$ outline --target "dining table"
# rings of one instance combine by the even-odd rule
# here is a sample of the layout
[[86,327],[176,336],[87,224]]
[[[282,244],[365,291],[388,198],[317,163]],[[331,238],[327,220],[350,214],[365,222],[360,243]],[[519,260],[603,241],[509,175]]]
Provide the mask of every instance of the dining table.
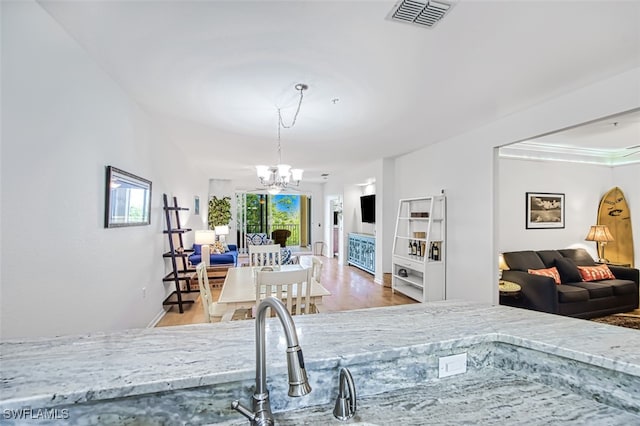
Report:
[[[243,267],[239,267],[229,268],[217,303],[226,307],[221,321],[230,321],[234,313],[237,309],[248,309],[253,307],[256,302],[256,292],[255,275],[259,269],[265,270],[265,267]],[[332,295],[332,293],[315,280],[312,280],[311,287],[311,303],[315,304],[318,311],[321,311],[323,297]],[[294,271],[308,268],[309,266],[305,264],[289,264],[273,267],[273,270],[286,271]]]

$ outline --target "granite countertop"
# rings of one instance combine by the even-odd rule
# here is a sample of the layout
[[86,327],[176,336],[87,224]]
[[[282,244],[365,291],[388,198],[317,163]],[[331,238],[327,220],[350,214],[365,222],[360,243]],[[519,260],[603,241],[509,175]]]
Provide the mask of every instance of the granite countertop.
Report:
[[[249,379],[255,375],[254,321],[236,321],[225,323],[129,330],[109,333],[2,341],[0,345],[0,406],[4,409],[26,406],[41,407],[128,396]],[[369,309],[296,317],[295,321],[308,369],[312,371],[314,365],[368,357],[373,353],[457,339],[491,337],[495,340],[541,350],[635,376],[640,377],[640,335],[638,331],[582,320],[505,307],[458,301],[440,302]],[[270,369],[285,369],[283,334],[277,318],[267,320],[267,358]]]

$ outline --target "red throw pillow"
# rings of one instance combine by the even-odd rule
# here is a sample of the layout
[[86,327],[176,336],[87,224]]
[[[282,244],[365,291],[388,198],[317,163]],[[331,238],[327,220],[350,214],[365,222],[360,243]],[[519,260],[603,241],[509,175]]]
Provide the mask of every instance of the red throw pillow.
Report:
[[545,276],[553,278],[555,282],[557,285],[561,284],[560,276],[558,271],[556,267],[550,267],[552,268],[533,270],[535,269],[528,269],[528,273],[531,274]]
[[594,281],[608,279],[615,279],[615,277],[611,271],[606,264],[596,266],[578,266],[578,269],[584,281]]

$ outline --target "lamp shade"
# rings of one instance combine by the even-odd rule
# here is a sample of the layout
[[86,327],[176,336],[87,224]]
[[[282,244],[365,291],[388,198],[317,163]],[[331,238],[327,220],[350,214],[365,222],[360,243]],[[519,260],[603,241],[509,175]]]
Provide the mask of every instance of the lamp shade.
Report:
[[271,172],[268,166],[263,165],[259,165],[257,166],[256,167],[257,175],[260,179],[264,179],[265,180],[270,178],[271,174]]
[[282,178],[284,178],[288,179],[291,166],[287,164],[278,164],[277,167],[278,171],[278,175]]
[[606,225],[595,225],[591,226],[588,234],[585,240],[589,241],[602,242],[606,242],[615,241],[613,236]]
[[291,177],[293,181],[301,181],[302,179],[303,173],[303,169],[291,169]]
[[216,236],[217,235],[228,235],[229,233],[229,226],[227,225],[223,225],[219,226],[216,226],[214,227]]
[[215,243],[216,239],[216,235],[215,231],[211,230],[196,230],[195,233],[195,244],[204,245],[209,245]]
[[499,270],[508,270],[510,269],[506,262],[504,258],[504,256],[501,252],[501,254],[499,254]]

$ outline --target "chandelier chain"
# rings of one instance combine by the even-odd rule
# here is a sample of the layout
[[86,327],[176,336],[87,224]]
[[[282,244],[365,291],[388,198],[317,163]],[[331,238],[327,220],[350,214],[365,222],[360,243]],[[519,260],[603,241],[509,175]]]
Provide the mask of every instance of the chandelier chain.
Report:
[[277,149],[278,153],[278,163],[281,164],[282,160],[281,152],[282,154],[281,143],[281,129],[284,128],[288,129],[294,127],[300,110],[303,99],[303,90],[306,89],[302,87],[298,88],[296,87],[299,92],[299,99],[296,111],[293,118],[291,124],[287,126],[284,122],[282,117],[281,108],[277,108],[278,116],[278,131],[277,135],[278,147]]

